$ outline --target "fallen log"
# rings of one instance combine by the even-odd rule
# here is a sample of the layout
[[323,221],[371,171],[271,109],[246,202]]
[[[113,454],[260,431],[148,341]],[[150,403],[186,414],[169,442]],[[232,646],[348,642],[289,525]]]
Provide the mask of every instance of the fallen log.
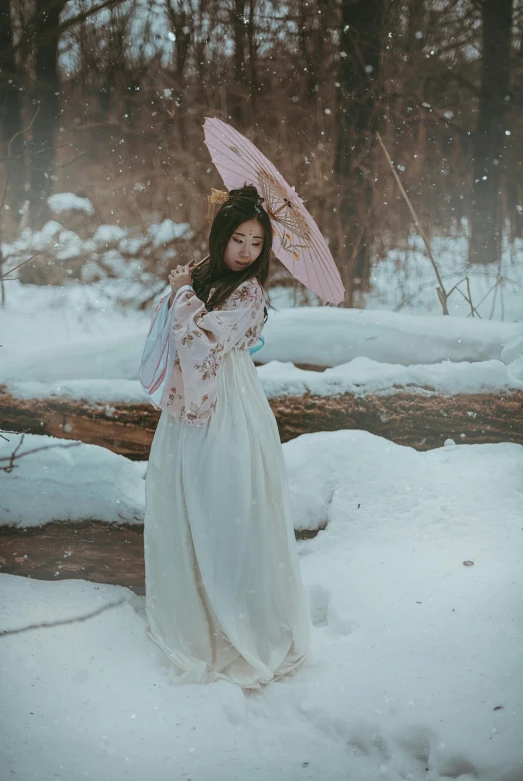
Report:
[[[357,394],[349,393],[325,396],[307,392],[299,396],[280,396],[268,399],[277,421],[282,443],[305,433],[346,429],[362,429],[420,451],[442,446],[446,439],[465,444],[508,442],[523,444],[523,391],[465,394],[449,396],[398,389],[392,393]],[[12,394],[6,386],[0,386],[0,428],[6,431],[42,434],[100,445],[134,460],[147,460],[159,415],[149,403],[81,400],[62,395],[53,395],[42,398],[20,398]]]
[[[0,573],[22,576],[43,580],[81,579],[94,582],[126,586],[139,595],[145,594],[145,575],[143,551],[143,526],[139,524],[111,524],[98,521],[88,521],[79,523],[61,522],[49,523],[44,526],[21,528],[10,526],[0,526]],[[307,539],[316,536],[319,530],[303,530],[295,533],[296,539]]]

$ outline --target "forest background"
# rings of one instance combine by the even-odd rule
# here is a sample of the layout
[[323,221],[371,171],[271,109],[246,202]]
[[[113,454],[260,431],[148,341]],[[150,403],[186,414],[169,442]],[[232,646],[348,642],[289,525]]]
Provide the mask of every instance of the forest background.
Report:
[[[261,0],[91,0],[0,0],[0,92],[1,122],[0,237],[11,242],[25,229],[38,231],[53,217],[47,200],[53,192],[69,192],[90,199],[94,213],[80,214],[72,228],[85,239],[96,225],[112,224],[140,229],[166,219],[191,225],[190,239],[176,254],[184,260],[204,254],[207,235],[207,197],[211,186],[222,186],[203,142],[203,117],[215,116],[232,124],[259,146],[305,200],[327,240],[346,286],[345,306],[358,306],[372,284],[373,268],[393,249],[406,247],[415,225],[376,136],[379,131],[427,237],[467,237],[467,263],[493,268],[523,231],[522,151],[523,143],[523,1],[519,0],[294,0],[284,3]],[[54,284],[82,276],[83,257],[51,258],[38,254],[17,271],[21,281]],[[151,249],[144,255],[147,271],[162,280],[174,260]],[[0,269],[11,270],[14,259],[0,256]]]

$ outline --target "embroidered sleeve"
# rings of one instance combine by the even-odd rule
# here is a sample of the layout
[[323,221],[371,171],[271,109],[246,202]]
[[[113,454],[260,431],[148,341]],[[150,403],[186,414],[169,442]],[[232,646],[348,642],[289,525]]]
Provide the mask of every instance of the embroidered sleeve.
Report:
[[195,419],[203,421],[210,417],[216,406],[218,375],[225,353],[237,346],[245,349],[255,343],[263,325],[264,292],[262,287],[255,278],[246,281],[227,299],[226,308],[208,312],[191,287],[184,287],[178,291],[173,301],[175,342],[183,380],[186,417],[189,421]]

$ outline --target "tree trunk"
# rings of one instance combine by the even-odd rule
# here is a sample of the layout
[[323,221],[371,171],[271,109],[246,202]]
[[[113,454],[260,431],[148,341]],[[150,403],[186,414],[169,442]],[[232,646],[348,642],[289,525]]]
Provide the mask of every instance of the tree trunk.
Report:
[[255,14],[256,0],[249,0],[249,20],[247,28],[249,60],[249,94],[251,107],[252,117],[256,115],[257,99],[257,95],[259,88],[256,63],[257,61],[257,46],[255,37],[256,33],[255,24]]
[[245,4],[246,0],[233,0],[232,21],[234,45],[234,82],[232,88],[229,88],[229,108],[232,119],[238,128],[242,128],[245,120],[246,75],[245,62],[245,37],[246,33],[245,16]]
[[[18,69],[14,54],[14,40],[11,13],[11,0],[0,0],[0,155],[7,157],[9,142],[21,129],[21,103],[20,96],[23,85],[23,78]],[[10,162],[8,203],[13,219],[19,221],[19,211],[24,199],[25,169],[24,158],[15,158]],[[11,145],[11,156],[17,156],[23,149],[23,136],[18,136]]]
[[[453,396],[429,395],[398,389],[395,393],[386,395],[372,394],[362,396],[347,392],[335,397],[310,394],[269,398],[269,402],[275,416],[282,443],[305,433],[346,429],[360,429],[421,451],[442,446],[448,437],[460,444],[511,442],[523,444],[523,391],[492,394],[461,394]],[[146,460],[160,414],[150,404],[102,400],[91,402],[62,397],[23,398],[12,396],[7,386],[0,386],[0,417],[4,431],[33,433],[77,440],[101,446],[135,460]]]
[[510,50],[513,4],[513,0],[485,0],[481,5],[482,11],[483,64],[478,121],[473,143],[474,161],[470,226],[469,262],[486,264],[499,262],[501,258],[504,220],[500,192],[500,184],[503,170],[505,166],[504,153],[506,141],[504,117],[510,74]]
[[189,50],[194,34],[192,16],[184,6],[184,2],[175,2],[169,0],[167,5],[168,15],[175,38],[175,55],[174,59],[176,91],[174,103],[175,107],[175,122],[181,147],[184,151],[187,147],[185,115],[185,73],[188,61]]
[[408,14],[406,38],[406,52],[410,62],[422,51],[425,34],[425,21],[426,17],[425,0],[409,0],[408,5]]
[[5,156],[7,152],[7,143],[21,128],[20,94],[21,80],[15,61],[13,45],[14,41],[11,14],[11,0],[0,0],[0,119],[1,137]]
[[370,267],[373,184],[370,157],[377,125],[376,106],[382,43],[383,0],[342,0],[342,14],[340,40],[340,94],[338,118],[338,132],[335,163],[335,173],[340,184],[340,217],[344,226],[344,241],[340,251],[341,262],[346,284],[346,305],[352,306],[355,288],[365,292],[370,286]]
[[56,160],[56,128],[61,115],[60,100],[60,84],[58,74],[58,55],[59,17],[65,5],[65,0],[36,0],[32,24],[35,59],[35,82],[32,90],[33,104],[39,111],[32,128],[33,140],[33,152],[31,160],[31,187],[30,196],[33,227],[40,227],[48,220],[50,215],[46,200],[52,191]]
[[312,105],[316,103],[320,89],[320,75],[325,59],[325,48],[328,43],[328,21],[330,0],[318,0],[314,3],[301,0],[299,7],[299,34],[300,50],[306,71],[305,82],[307,86],[307,101]]

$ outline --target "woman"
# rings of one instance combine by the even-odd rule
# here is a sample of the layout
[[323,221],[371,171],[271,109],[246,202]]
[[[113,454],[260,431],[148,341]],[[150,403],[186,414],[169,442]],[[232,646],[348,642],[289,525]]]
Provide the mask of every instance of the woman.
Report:
[[[209,239],[210,259],[198,269],[180,266],[168,276],[172,290],[169,300],[176,345],[175,359],[158,406],[162,412],[153,440],[146,477],[146,509],[144,531],[147,631],[170,659],[175,683],[206,683],[224,679],[252,690],[297,670],[306,658],[310,641],[310,618],[301,580],[290,511],[283,453],[275,420],[249,352],[258,341],[267,315],[263,285],[268,275],[272,236],[270,219],[254,186],[231,191],[214,218]],[[156,305],[155,316],[162,307],[167,296]]]

